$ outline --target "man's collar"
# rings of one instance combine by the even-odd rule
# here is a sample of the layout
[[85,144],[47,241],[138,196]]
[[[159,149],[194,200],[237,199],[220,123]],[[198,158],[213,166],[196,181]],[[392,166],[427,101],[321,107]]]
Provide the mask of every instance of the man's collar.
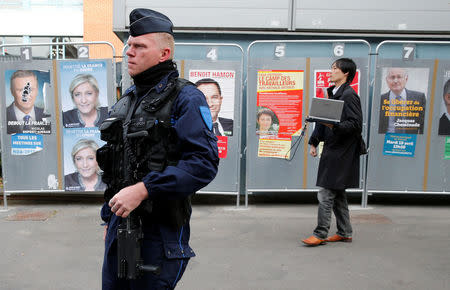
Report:
[[[406,98],[406,89],[403,89],[400,94],[401,98],[405,100]],[[396,99],[397,95],[394,92],[390,91],[389,98],[392,99]]]
[[36,120],[36,118],[34,106],[33,107],[30,112],[30,113],[27,114],[23,112],[13,103],[13,107],[14,109],[15,115],[18,121],[23,120],[23,118],[27,115],[29,115],[30,116],[32,120]]
[[169,79],[171,79],[179,76],[178,71],[172,71],[164,77],[162,79],[155,87],[156,92],[159,93],[165,89],[169,81]]
[[[172,71],[161,79],[161,81],[154,87],[157,93],[159,93],[165,89],[170,79],[178,77],[179,75],[178,71]],[[137,90],[136,85],[133,85],[127,89],[124,94],[124,95],[128,95],[133,94],[136,96],[137,94]]]

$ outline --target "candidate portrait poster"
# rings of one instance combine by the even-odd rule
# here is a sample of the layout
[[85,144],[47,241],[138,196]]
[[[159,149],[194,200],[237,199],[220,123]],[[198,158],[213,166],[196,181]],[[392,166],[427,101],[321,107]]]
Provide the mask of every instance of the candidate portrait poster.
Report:
[[428,86],[429,74],[429,68],[386,67],[381,70],[381,92],[379,104],[379,121],[378,134],[393,133],[416,134],[423,134],[424,128]]
[[[100,139],[100,131],[96,128],[69,128],[63,130],[63,143],[64,165],[64,183],[66,191],[97,191],[105,188],[99,188],[99,185],[104,186],[101,180],[101,173],[96,158],[96,150],[106,143]],[[94,180],[93,185],[89,186],[89,181],[91,181]]]
[[63,117],[62,119],[64,128],[98,127],[103,120],[107,118],[108,108],[108,100],[107,96],[108,92],[107,71],[107,63],[103,60],[93,60],[91,61],[62,61],[59,65],[60,81],[59,92],[61,103]]
[[438,96],[441,96],[441,100],[440,103],[441,103],[439,116],[439,120],[438,135],[450,135],[450,70],[446,70],[444,74],[443,87],[442,92],[438,92]]
[[189,71],[189,80],[195,84],[199,81],[206,79],[211,79],[215,81],[219,84],[220,89],[220,93],[222,97],[220,105],[218,109],[218,117],[227,119],[234,120],[234,114],[236,78],[236,72],[233,70],[210,70],[194,69]]
[[[334,83],[330,81],[331,70],[329,69],[325,69],[327,70],[315,70],[314,73],[314,93],[315,93],[314,97],[323,98],[327,98],[327,88],[328,88],[334,85]],[[358,69],[355,74],[355,76],[353,80],[350,85],[355,91],[359,96],[360,92],[359,93],[360,86],[360,70]]]
[[265,157],[288,158],[288,152],[290,147],[292,136],[299,135],[302,127],[303,88],[304,70],[258,70],[257,87],[256,133],[260,138],[258,153],[258,157]]
[[50,72],[37,70],[5,70],[5,99],[6,109],[5,113],[7,122],[6,126],[7,134],[27,133],[38,134],[51,134],[51,123],[49,110],[46,106],[50,101]]

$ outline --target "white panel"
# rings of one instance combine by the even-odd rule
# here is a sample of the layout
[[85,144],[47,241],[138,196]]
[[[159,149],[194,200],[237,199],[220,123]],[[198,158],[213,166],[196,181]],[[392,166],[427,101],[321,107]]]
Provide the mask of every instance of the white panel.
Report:
[[426,13],[419,11],[403,11],[400,13],[396,11],[353,11],[349,10],[339,11],[338,16],[336,11],[332,10],[312,10],[302,11],[297,9],[295,25],[295,29],[320,29],[363,30],[386,31],[384,30],[397,31],[449,31],[450,23],[449,13],[444,11],[435,11]]
[[17,9],[0,9],[0,35],[7,36],[17,35],[40,36],[83,36],[83,11],[82,7],[32,7],[34,8],[29,10]]
[[282,8],[287,9],[291,0],[282,0],[278,1],[266,0],[248,0],[244,1],[240,0],[196,0],[192,1],[178,0],[165,1],[157,0],[127,0],[126,3],[127,8],[146,8],[153,9],[159,11],[158,8],[162,7],[167,8],[175,8],[179,9],[194,8],[194,9],[201,8],[215,8],[219,9],[226,8],[241,8],[248,9],[263,8],[278,9]]
[[193,1],[177,0],[166,1],[146,0],[114,0],[114,5],[123,7],[119,20],[115,18],[113,27],[118,31],[125,31],[129,24],[128,16],[130,11],[135,8],[142,7],[153,9],[167,14],[172,20],[176,28],[189,28],[193,29],[210,28],[219,28],[231,29],[235,28],[272,30],[277,29],[288,30],[290,23],[290,2],[294,1],[294,29],[323,30],[333,30],[386,31],[443,31],[448,32],[450,25],[450,0],[379,0],[375,1],[359,0],[347,0],[343,1],[327,0],[281,0],[277,1],[269,0],[197,0]]
[[447,0],[398,0],[394,1],[390,0],[364,1],[360,0],[349,0],[337,2],[334,0],[324,0],[320,1],[312,0],[296,0],[296,5],[294,29],[313,29],[345,30],[398,31],[448,31],[450,26],[450,19],[449,15],[450,7],[450,2]]
[[[128,14],[135,8],[150,8],[165,14],[173,21],[175,27],[202,28],[256,28],[279,29],[286,29],[288,25],[288,11],[290,0],[272,1],[261,1],[257,0],[239,1],[235,0],[229,1],[206,0],[192,1],[167,1],[163,4],[159,1],[136,1],[126,1],[126,9],[125,15],[127,28],[129,24]],[[115,1],[115,4],[122,1]]]
[[430,0],[426,1],[422,0],[379,0],[375,1],[353,0],[338,1],[332,0],[323,0],[319,1],[315,0],[296,0],[297,9],[307,10],[311,9],[316,10],[322,9],[327,10],[333,9],[337,12],[344,10],[359,10],[382,11],[395,11],[399,12],[406,11],[435,11],[450,10],[450,5],[448,0]]
[[[250,9],[246,10],[231,8],[220,10],[213,8],[195,8],[178,9],[162,8],[157,10],[168,16],[173,22],[175,27],[207,28],[211,27],[228,28],[260,28],[283,29],[287,29],[288,19],[288,10],[258,9]],[[126,26],[129,26],[129,19],[127,18]],[[131,11],[131,9],[127,10],[127,16]]]

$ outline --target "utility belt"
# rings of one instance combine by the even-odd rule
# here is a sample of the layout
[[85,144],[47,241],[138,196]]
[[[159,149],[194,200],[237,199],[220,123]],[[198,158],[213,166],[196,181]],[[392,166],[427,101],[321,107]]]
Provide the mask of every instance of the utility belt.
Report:
[[182,199],[160,199],[152,200],[153,208],[152,212],[145,211],[141,211],[137,213],[141,218],[143,226],[149,225],[154,223],[161,224],[170,228],[174,230],[177,230],[187,223],[189,221],[191,214],[191,202],[190,197]]

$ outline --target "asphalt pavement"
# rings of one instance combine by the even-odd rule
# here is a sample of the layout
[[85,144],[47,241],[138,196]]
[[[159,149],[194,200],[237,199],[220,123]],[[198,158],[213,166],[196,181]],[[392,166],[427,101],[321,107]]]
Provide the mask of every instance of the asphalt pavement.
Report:
[[[355,200],[351,201],[351,215],[354,231],[353,243],[331,243],[316,247],[305,247],[300,241],[311,234],[316,222],[317,205],[314,199],[298,200],[250,200],[249,207],[236,207],[233,199],[212,196],[194,203],[191,225],[191,245],[198,256],[190,260],[187,270],[177,288],[186,290],[219,289],[367,289],[450,289],[450,203],[448,198],[429,203],[425,197],[414,198],[412,202],[407,199],[402,202],[377,202],[364,209]],[[9,200],[7,212],[0,204],[0,232],[2,253],[0,257],[0,289],[23,290],[34,289],[101,289],[101,266],[103,254],[102,229],[99,213],[101,205],[100,199],[77,199],[53,201],[47,199],[39,201],[33,198],[24,200]],[[334,221],[330,233],[336,232]]]

